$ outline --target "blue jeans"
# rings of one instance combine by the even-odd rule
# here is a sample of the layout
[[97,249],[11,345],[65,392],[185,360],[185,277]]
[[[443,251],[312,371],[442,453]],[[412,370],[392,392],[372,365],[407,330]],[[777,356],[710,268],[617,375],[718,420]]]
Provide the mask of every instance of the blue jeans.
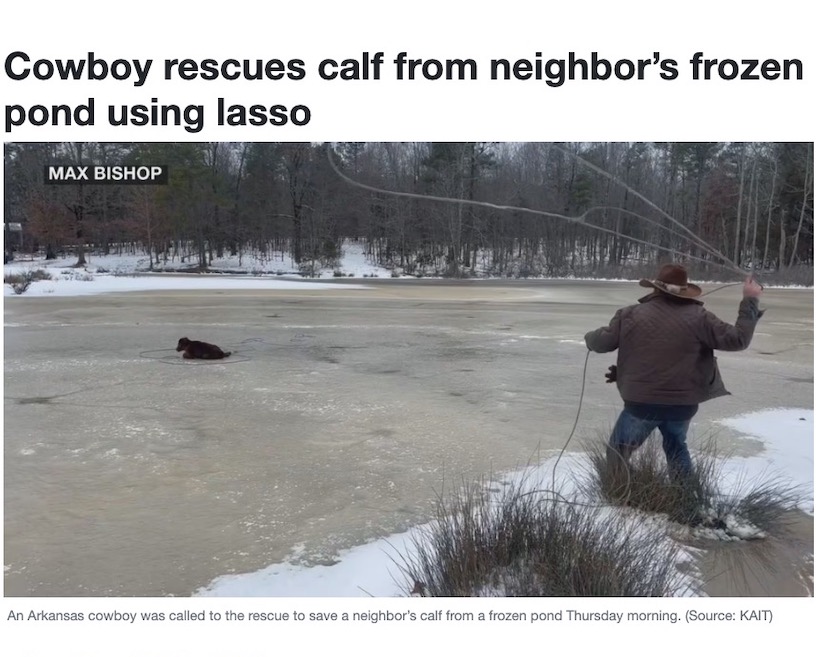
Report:
[[662,418],[643,419],[632,414],[624,409],[617,420],[612,432],[609,443],[611,448],[626,461],[631,453],[642,445],[655,429],[659,430],[663,439],[663,449],[666,456],[670,476],[674,478],[688,478],[692,473],[692,463],[686,441],[687,432],[691,420],[666,420]]

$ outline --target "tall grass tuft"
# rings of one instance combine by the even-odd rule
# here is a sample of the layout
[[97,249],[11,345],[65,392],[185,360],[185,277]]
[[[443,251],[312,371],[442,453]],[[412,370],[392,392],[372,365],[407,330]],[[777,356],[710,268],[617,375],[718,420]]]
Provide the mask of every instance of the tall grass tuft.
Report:
[[[632,455],[627,468],[612,468],[607,461],[607,444],[602,441],[588,447],[589,471],[581,485],[590,497],[609,503],[626,506],[649,513],[665,514],[673,521],[687,526],[724,530],[738,538],[762,537],[767,532],[779,531],[788,516],[788,512],[797,508],[803,496],[801,491],[782,478],[764,475],[753,479],[742,478],[733,483],[727,482],[723,466],[724,461],[718,454],[714,441],[708,441],[705,447],[692,455],[693,476],[682,481],[669,477],[666,461],[658,441],[650,439]],[[745,525],[747,530],[739,529]]]
[[679,594],[684,580],[677,567],[678,547],[652,526],[604,509],[592,509],[546,498],[521,480],[496,493],[481,482],[463,486],[448,496],[439,497],[434,520],[418,532],[408,553],[395,560],[411,588],[428,596],[666,596]]

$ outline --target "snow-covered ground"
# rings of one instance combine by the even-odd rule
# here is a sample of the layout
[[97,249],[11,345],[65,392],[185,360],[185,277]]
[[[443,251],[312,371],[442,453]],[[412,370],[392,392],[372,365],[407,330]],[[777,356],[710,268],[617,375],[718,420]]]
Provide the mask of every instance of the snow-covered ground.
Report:
[[[185,275],[161,273],[145,274],[149,264],[147,255],[130,255],[86,256],[87,264],[84,268],[74,268],[77,260],[75,256],[48,261],[41,259],[26,259],[24,255],[4,266],[4,276],[44,270],[52,279],[34,281],[24,293],[25,297],[40,296],[74,296],[115,292],[158,290],[220,289],[321,289],[331,287],[329,283],[322,283],[321,279],[339,281],[347,279],[391,278],[391,270],[371,265],[360,243],[346,242],[339,267],[318,270],[315,277],[303,278],[292,261],[280,254],[268,259],[250,256],[215,259],[210,269],[230,274],[195,274]],[[182,263],[177,260],[161,266],[184,273],[190,263]],[[10,284],[4,284],[4,296],[16,295]],[[361,284],[346,284],[350,287],[360,288]],[[338,289],[339,285],[334,283],[333,288]]]
[[[206,274],[190,276],[157,274],[134,276],[116,276],[109,274],[95,274],[91,275],[68,270],[56,272],[51,280],[34,281],[23,296],[28,297],[51,296],[79,296],[100,294],[158,290],[187,290],[232,289],[251,290],[324,289],[340,287],[334,284],[283,278],[268,278]],[[4,296],[15,296],[11,286],[7,283],[4,287]],[[361,285],[345,283],[340,286],[349,289],[365,287]]]
[[[300,563],[301,547],[296,545],[289,560],[269,566],[257,572],[221,576],[195,593],[202,596],[263,597],[292,596],[307,597],[406,596],[409,589],[398,565],[403,557],[412,557],[417,539],[424,534],[424,526],[403,533],[394,535],[339,553],[337,563],[329,566],[306,566]],[[800,487],[807,493],[800,507],[813,515],[813,411],[805,409],[770,409],[765,411],[726,420],[726,424],[764,443],[764,451],[758,456],[728,458],[722,465],[723,482],[727,490],[734,490],[738,482],[753,481],[759,476],[773,477],[780,475],[792,485]],[[531,482],[562,482],[563,488],[559,487],[564,496],[572,496],[570,474],[581,466],[579,457],[566,453],[560,460],[555,456],[522,473],[511,473],[506,479],[524,476]],[[700,584],[692,574],[683,584],[681,592],[685,594],[697,594]],[[678,552],[681,563],[691,559],[692,553],[682,546]],[[638,528],[642,521],[657,525],[658,519],[643,517],[634,519]],[[713,532],[711,537],[718,541],[727,537],[724,532]],[[735,527],[738,535],[748,527]],[[709,533],[696,530],[701,538]]]
[[[751,438],[763,442],[763,453],[753,457],[729,459],[726,484],[731,485],[731,476],[744,477],[748,482],[758,478],[772,478],[786,481],[807,491],[800,508],[813,515],[814,510],[813,489],[814,464],[813,443],[813,411],[797,409],[769,409],[725,420],[721,423]],[[742,464],[742,468],[730,466]]]

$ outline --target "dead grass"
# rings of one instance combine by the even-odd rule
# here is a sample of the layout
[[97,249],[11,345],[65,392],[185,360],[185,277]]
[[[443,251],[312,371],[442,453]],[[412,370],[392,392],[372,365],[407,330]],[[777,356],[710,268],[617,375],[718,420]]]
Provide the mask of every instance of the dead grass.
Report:
[[408,582],[408,589],[434,596],[670,596],[681,588],[683,579],[676,566],[677,547],[647,525],[636,526],[619,514],[544,499],[522,483],[509,485],[501,493],[494,493],[481,481],[439,499],[434,520],[418,534],[409,553],[395,560]]
[[[684,482],[669,478],[666,461],[658,441],[650,438],[630,459],[628,470],[614,471],[607,463],[607,443],[600,441],[588,447],[590,469],[581,486],[591,498],[629,507],[648,513],[665,514],[673,521],[684,525],[724,530],[731,526],[744,521],[766,532],[780,531],[789,511],[797,508],[803,493],[780,476],[763,476],[742,479],[732,484],[727,483],[723,468],[724,460],[718,454],[714,441],[707,441],[706,446],[692,455],[694,475]],[[628,472],[625,481],[623,472]]]

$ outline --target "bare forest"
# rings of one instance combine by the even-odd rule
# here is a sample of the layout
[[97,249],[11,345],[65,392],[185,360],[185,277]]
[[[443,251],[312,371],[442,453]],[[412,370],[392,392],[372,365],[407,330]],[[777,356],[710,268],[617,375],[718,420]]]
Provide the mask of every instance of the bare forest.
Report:
[[[447,143],[63,143],[6,143],[5,148],[5,258],[37,251],[50,258],[70,253],[81,267],[89,254],[146,253],[152,270],[183,267],[205,272],[221,257],[269,261],[271,271],[290,269],[309,276],[319,266],[333,266],[346,239],[361,241],[375,263],[392,268],[396,275],[466,277],[613,276],[641,273],[666,260],[684,261],[698,274],[727,279],[748,268],[780,282],[811,283],[813,279],[813,143],[505,143],[483,142]],[[46,165],[169,165],[167,185],[50,185],[43,182]]]

